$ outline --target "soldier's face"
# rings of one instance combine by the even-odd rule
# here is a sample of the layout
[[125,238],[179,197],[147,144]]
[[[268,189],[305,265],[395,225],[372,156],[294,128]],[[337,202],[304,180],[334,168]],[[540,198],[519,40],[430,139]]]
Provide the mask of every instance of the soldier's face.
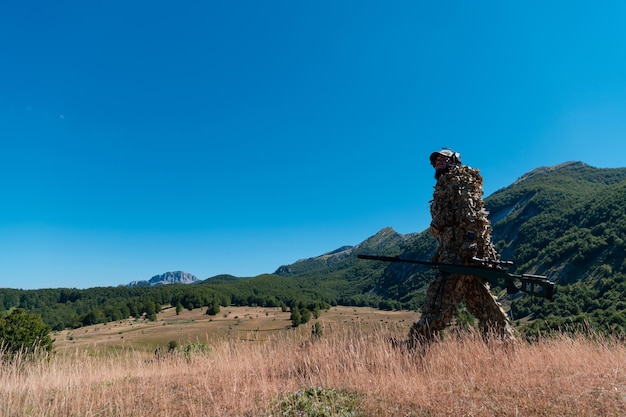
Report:
[[452,164],[452,160],[450,157],[442,156],[444,155],[439,155],[435,160],[434,166],[435,170],[435,178],[439,178]]

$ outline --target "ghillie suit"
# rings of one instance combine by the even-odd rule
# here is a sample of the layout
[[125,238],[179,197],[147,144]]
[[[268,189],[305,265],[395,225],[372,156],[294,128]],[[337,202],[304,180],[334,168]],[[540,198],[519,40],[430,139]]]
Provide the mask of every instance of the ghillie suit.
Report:
[[[440,241],[433,262],[463,265],[472,265],[474,257],[497,261],[499,257],[491,241],[491,229],[482,197],[483,193],[483,180],[477,169],[458,164],[451,166],[438,178],[431,203],[431,233]],[[427,289],[427,296],[420,320],[412,325],[409,334],[409,344],[431,342],[437,333],[449,325],[461,302],[465,302],[467,310],[479,320],[481,330],[486,333],[492,333],[506,340],[513,340],[512,330],[506,314],[491,293],[488,284],[473,275],[461,275],[438,272],[436,278]]]

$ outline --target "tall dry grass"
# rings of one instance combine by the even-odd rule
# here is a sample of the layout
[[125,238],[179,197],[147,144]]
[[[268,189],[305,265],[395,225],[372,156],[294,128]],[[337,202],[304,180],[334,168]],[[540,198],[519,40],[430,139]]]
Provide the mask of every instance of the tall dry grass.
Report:
[[626,416],[626,346],[617,340],[566,336],[506,347],[469,335],[449,339],[434,345],[422,356],[397,350],[388,343],[388,336],[397,336],[391,328],[381,325],[376,332],[364,331],[357,325],[346,325],[314,341],[303,342],[303,333],[292,332],[263,342],[216,340],[208,353],[197,354],[187,358],[181,355],[157,359],[140,352],[127,351],[103,356],[94,356],[81,351],[54,356],[45,361],[16,361],[0,365],[0,414],[4,416],[190,416],[261,416],[280,415],[276,400],[289,393],[308,387],[322,387],[354,394],[357,398],[359,415],[372,416]]

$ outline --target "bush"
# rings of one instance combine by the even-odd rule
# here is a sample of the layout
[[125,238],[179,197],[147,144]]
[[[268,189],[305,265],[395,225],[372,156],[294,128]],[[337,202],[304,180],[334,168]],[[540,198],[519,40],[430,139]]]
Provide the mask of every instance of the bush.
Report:
[[196,356],[200,356],[205,355],[211,352],[211,347],[206,345],[205,343],[199,342],[194,343],[190,343],[184,346],[180,350],[187,359],[189,359]]
[[41,316],[30,313],[25,310],[18,308],[0,318],[0,353],[6,355],[10,358],[17,354],[22,354],[27,356],[31,356],[38,353],[48,353],[52,351],[53,347],[53,340],[50,336],[50,327],[43,322]]
[[363,415],[357,411],[358,399],[355,395],[330,389],[313,387],[305,390],[290,393],[278,400],[276,406],[279,410],[279,415],[286,417],[357,417]]
[[219,303],[214,302],[210,304],[207,309],[206,314],[209,315],[215,316],[216,315],[220,312],[220,307]]
[[168,352],[170,353],[176,350],[178,346],[178,344],[176,341],[172,340],[168,342]]
[[300,326],[298,325],[302,324],[302,319],[300,311],[298,307],[294,305],[291,309],[291,313],[290,318],[292,322],[292,325],[294,328]]

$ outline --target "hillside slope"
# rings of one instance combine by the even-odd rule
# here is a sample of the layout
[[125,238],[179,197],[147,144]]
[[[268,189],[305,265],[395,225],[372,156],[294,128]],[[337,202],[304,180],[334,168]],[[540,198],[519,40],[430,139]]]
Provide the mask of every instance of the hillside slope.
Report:
[[493,194],[485,202],[491,213],[494,240],[503,258],[514,260],[522,271],[549,275],[561,284],[575,282],[585,278],[605,276],[606,266],[610,266],[612,271],[624,271],[624,260],[626,233],[626,169],[598,169],[579,162],[572,162],[553,167],[537,169],[527,174],[511,185]]

